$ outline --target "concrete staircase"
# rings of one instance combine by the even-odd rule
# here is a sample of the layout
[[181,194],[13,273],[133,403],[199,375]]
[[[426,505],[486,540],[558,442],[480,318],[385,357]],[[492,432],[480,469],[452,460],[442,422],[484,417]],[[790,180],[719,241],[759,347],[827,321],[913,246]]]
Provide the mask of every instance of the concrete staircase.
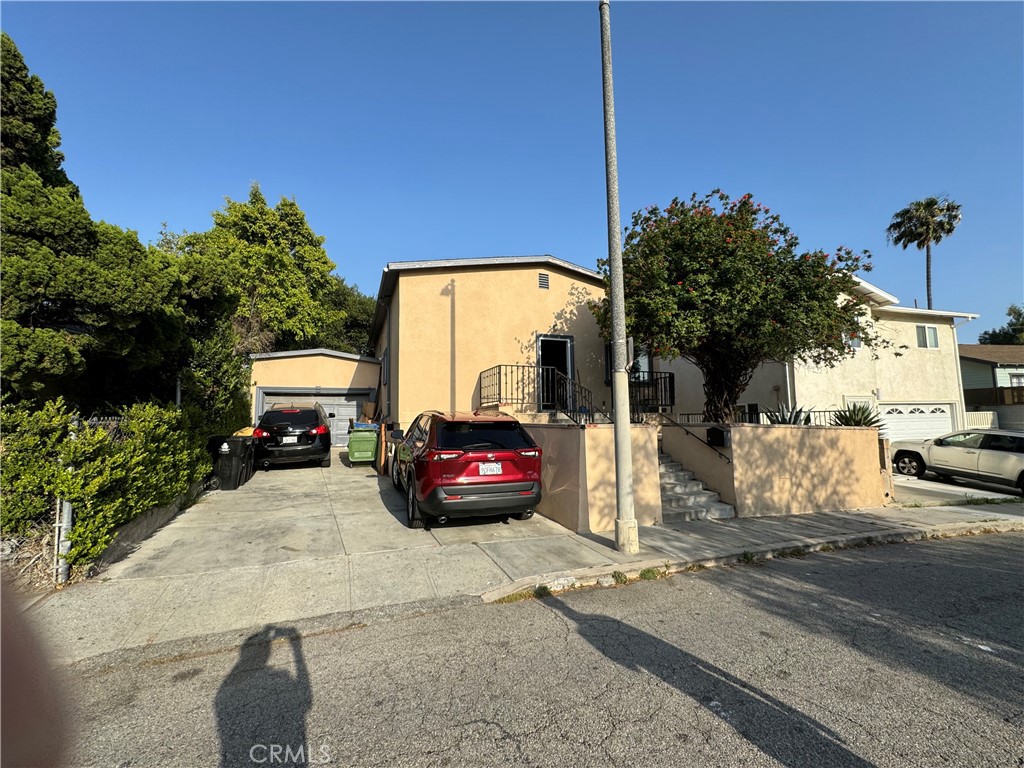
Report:
[[694,478],[693,473],[686,470],[668,454],[659,451],[659,462],[663,523],[670,524],[687,521],[717,518],[731,518],[735,516],[734,507],[719,501],[719,494],[705,489],[702,482]]

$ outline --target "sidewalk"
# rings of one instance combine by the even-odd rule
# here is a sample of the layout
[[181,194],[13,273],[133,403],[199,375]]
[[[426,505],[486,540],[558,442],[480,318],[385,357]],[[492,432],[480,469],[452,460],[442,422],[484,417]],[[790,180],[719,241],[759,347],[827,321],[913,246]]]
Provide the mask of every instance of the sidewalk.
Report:
[[[806,551],[970,533],[1024,530],[1024,504],[877,509],[855,512],[689,522],[673,527],[640,527],[640,554],[630,557],[615,551],[612,534],[578,536],[543,518],[534,518],[531,530],[502,525],[484,532],[469,526],[433,530],[437,544],[381,552],[353,553],[201,573],[98,579],[47,595],[30,606],[27,612],[53,649],[56,663],[69,663],[114,650],[149,646],[155,643],[339,613],[452,600],[489,601],[543,584],[554,590],[596,584],[613,585],[616,570],[632,578],[648,567],[676,572],[696,564],[715,565]],[[467,542],[482,535],[493,540]]]

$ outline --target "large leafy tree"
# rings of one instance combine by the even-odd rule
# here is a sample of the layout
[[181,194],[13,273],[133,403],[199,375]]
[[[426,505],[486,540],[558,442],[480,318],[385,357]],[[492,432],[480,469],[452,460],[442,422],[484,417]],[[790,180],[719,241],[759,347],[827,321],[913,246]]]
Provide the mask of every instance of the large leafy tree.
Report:
[[894,214],[886,232],[888,242],[901,246],[904,250],[911,245],[926,251],[926,277],[927,309],[933,309],[932,292],[932,261],[931,248],[933,244],[937,244],[945,237],[951,235],[961,220],[961,206],[948,198],[929,197],[910,204]]
[[1011,345],[1024,345],[1024,307],[1012,303],[1007,310],[1008,322],[1002,327],[982,332],[977,340],[982,344]]
[[0,204],[0,234],[3,238],[0,319],[4,348],[0,364],[6,392],[16,399],[38,401],[61,395],[85,411],[147,399],[167,399],[173,395],[172,375],[164,361],[181,347],[185,332],[180,309],[176,302],[177,278],[165,257],[141,246],[136,234],[90,218],[77,188],[69,182],[63,169],[56,124],[56,100],[36,76],[30,75],[12,39],[3,34],[2,90],[3,106],[0,150],[3,159]]
[[357,286],[349,286],[341,276],[331,275],[331,279],[324,293],[324,303],[328,310],[328,319],[320,331],[311,341],[309,346],[326,348],[348,353],[372,355],[373,350],[369,338],[369,334],[376,306],[374,298],[361,293]]
[[[758,367],[768,361],[798,361],[831,366],[852,353],[850,339],[859,337],[868,347],[881,343],[865,316],[865,305],[858,292],[855,271],[870,268],[870,254],[857,255],[841,246],[832,254],[819,251],[798,254],[798,240],[780,220],[748,194],[734,201],[717,189],[700,199],[695,193],[687,203],[675,198],[664,210],[654,206],[633,214],[623,253],[624,285],[628,333],[650,353],[670,359],[680,357],[690,361],[704,374],[705,418],[716,423],[732,421],[735,405]],[[593,306],[600,323],[608,328],[608,301]]]
[[334,266],[323,247],[324,238],[315,234],[309,226],[302,211],[293,200],[283,199],[273,209],[269,206],[258,185],[253,183],[247,203],[228,199],[224,209],[213,213],[214,225],[209,231],[181,236],[181,248],[185,253],[226,262],[233,272],[237,303],[234,312],[235,352],[247,353],[300,348],[308,345],[324,326],[335,320],[338,310],[331,308],[323,299],[333,288],[331,274]]

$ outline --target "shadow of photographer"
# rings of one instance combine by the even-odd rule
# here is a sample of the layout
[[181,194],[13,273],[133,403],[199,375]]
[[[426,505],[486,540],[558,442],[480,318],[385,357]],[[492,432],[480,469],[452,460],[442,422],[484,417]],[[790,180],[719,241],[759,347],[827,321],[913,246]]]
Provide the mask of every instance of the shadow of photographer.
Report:
[[[300,635],[294,628],[268,625],[243,641],[237,662],[222,683],[215,697],[214,706],[221,747],[220,765],[224,768],[265,764],[295,767],[313,765],[306,739],[306,718],[312,704],[312,693]],[[274,645],[282,645],[285,639],[291,651],[294,673],[269,665]]]

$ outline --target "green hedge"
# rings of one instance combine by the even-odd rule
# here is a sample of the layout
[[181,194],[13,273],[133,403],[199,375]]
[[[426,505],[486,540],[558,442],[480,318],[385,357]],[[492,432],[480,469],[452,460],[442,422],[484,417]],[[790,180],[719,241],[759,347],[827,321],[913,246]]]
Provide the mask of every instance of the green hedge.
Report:
[[120,435],[113,435],[101,426],[89,427],[60,398],[32,411],[22,406],[4,405],[0,411],[0,494],[0,528],[4,536],[23,535],[38,525],[52,524],[57,497],[70,501],[74,509],[74,525],[69,535],[72,548],[67,559],[73,566],[95,560],[114,539],[116,528],[152,508],[170,503],[212,468],[202,440],[194,434],[182,412],[149,404],[135,405],[121,410]]

